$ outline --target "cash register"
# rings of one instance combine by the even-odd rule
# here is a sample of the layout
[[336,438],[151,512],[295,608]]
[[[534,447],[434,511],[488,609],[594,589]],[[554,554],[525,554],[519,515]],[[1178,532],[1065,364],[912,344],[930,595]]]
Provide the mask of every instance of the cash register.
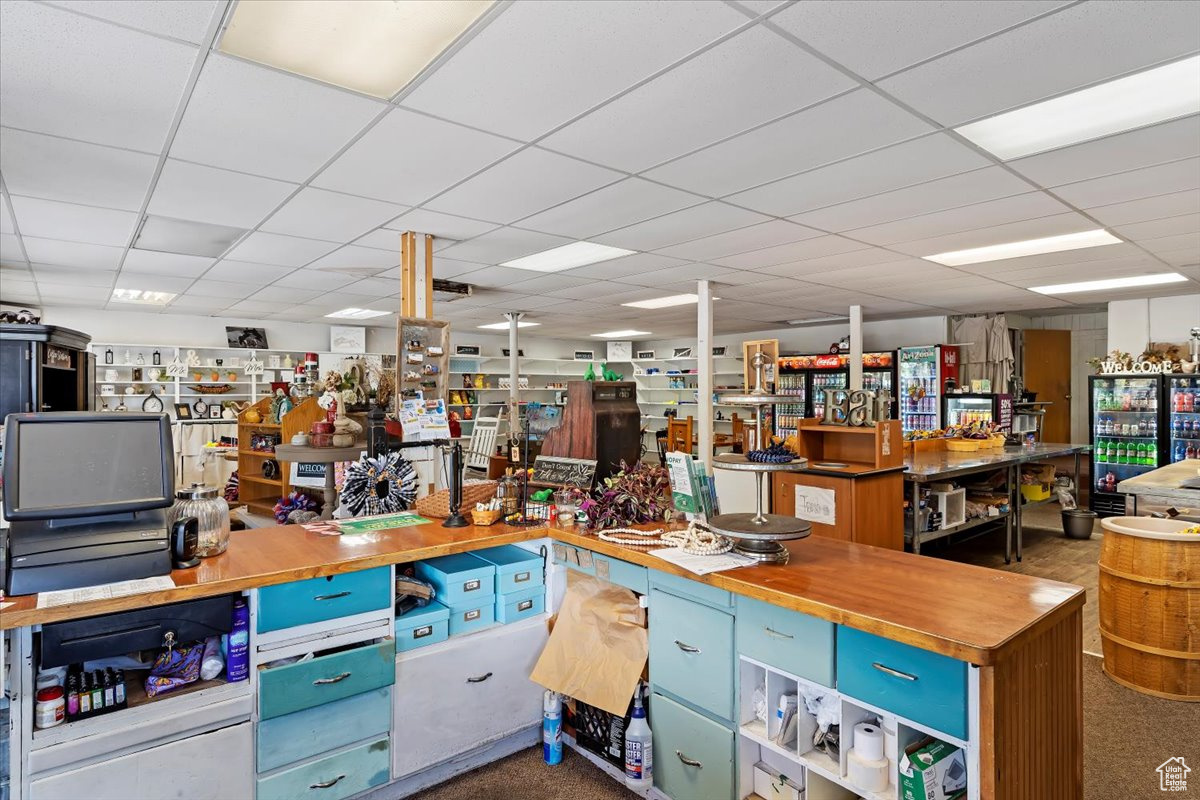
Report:
[[103,584],[170,574],[172,564],[167,512],[173,502],[174,482],[170,421],[166,414],[111,412],[12,413],[5,418],[3,514],[10,524],[4,586],[9,594],[25,594]]

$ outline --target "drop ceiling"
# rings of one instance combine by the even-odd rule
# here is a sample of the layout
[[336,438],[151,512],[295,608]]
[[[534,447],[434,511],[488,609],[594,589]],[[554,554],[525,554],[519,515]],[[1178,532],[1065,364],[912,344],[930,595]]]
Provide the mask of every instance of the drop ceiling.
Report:
[[[453,48],[389,102],[218,53],[230,6],[224,0],[40,2],[0,2],[0,300],[18,304],[129,309],[108,299],[117,287],[178,293],[160,312],[313,321],[347,305],[393,312],[399,304],[399,231],[437,235],[435,275],[475,285],[473,298],[435,305],[435,315],[466,327],[498,321],[505,310],[526,310],[541,336],[575,337],[616,327],[638,327],[665,337],[694,332],[693,306],[641,311],[620,304],[694,291],[700,277],[717,281],[716,329],[724,334],[764,329],[786,320],[842,313],[855,302],[871,317],[1081,308],[1111,299],[1200,291],[1200,116],[1187,117],[1004,163],[950,130],[971,121],[1200,53],[1200,2],[1116,1],[905,2],[514,2],[495,5]],[[949,268],[920,256],[1104,227],[1124,241],[1118,245]],[[246,231],[217,256],[201,257],[131,249],[146,215]],[[638,251],[623,258],[548,275],[497,266],[503,262],[583,239]],[[1183,272],[1190,282],[1156,289],[1054,298],[1030,292],[1029,286],[1170,271]]]

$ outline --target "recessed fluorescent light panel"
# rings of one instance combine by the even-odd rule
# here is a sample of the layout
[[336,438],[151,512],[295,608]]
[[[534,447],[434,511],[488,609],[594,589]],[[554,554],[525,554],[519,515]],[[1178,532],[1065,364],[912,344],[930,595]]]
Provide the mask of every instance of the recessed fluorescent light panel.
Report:
[[382,316],[389,314],[391,312],[352,307],[329,313],[324,316],[328,318],[351,319],[364,319]]
[[1021,241],[933,255],[923,257],[924,259],[948,266],[956,266],[994,261],[1041,254],[1066,251],[1120,243],[1121,240],[1104,230],[1098,229],[1078,233]]
[[555,272],[601,262],[633,254],[635,251],[589,242],[580,241],[501,263],[500,266],[542,272]]
[[1200,109],[1200,55],[965,125],[956,129],[958,133],[1002,159],[1009,160],[1197,113]]
[[694,304],[698,302],[698,295],[694,294],[682,294],[633,302],[623,303],[624,306],[646,309],[657,309],[690,304]]
[[1035,287],[1030,287],[1029,291],[1050,295],[1132,288],[1176,283],[1186,281],[1186,277],[1177,273],[1163,273],[1154,275],[1132,276],[1128,277]]
[[254,0],[238,3],[218,48],[223,52],[379,98],[392,98],[459,37],[492,4],[491,0],[403,0],[360,0],[351,3],[338,0]]
[[650,332],[634,330],[620,330],[601,333],[592,334],[593,337],[602,338],[615,338],[620,339],[644,336],[650,336]]
[[176,297],[175,293],[118,288],[113,290],[111,299],[115,302],[134,303],[152,305],[165,305]]
[[[496,330],[507,330],[511,327],[509,322],[499,322],[481,325],[476,326],[481,329]],[[537,326],[541,323],[533,322],[520,321],[516,324],[518,328],[524,328]]]

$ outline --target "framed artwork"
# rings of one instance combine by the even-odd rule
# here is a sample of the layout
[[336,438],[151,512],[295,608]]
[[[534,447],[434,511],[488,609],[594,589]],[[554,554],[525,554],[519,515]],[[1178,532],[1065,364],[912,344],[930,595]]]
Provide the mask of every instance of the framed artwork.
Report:
[[361,354],[366,352],[366,328],[357,326],[330,325],[330,348],[332,353],[346,353]]
[[688,347],[682,348],[674,348],[672,358],[677,359],[687,359],[692,357],[692,348]]
[[193,419],[192,409],[190,405],[186,403],[175,403],[174,406],[176,417],[180,420],[189,420]]
[[580,350],[578,351],[574,351],[573,359],[576,361],[594,361],[595,359],[594,351],[584,351]]
[[265,329],[261,328],[226,326],[228,347],[246,349],[268,349],[268,344]]
[[220,404],[211,404],[208,409],[208,419],[221,419],[222,407]]
[[642,351],[637,351],[636,356],[637,360],[653,360],[655,357],[655,350],[644,350]]
[[630,361],[632,358],[632,341],[609,341],[607,344],[607,360],[621,362]]
[[726,356],[727,352],[726,346],[714,346],[712,349],[712,355],[715,357],[722,357]]

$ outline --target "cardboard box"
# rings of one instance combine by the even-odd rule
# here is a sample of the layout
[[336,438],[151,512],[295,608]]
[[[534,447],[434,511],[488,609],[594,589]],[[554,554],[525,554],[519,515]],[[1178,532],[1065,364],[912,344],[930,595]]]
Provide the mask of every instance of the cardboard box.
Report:
[[929,738],[906,750],[899,763],[900,796],[902,800],[954,800],[965,797],[967,792],[967,771],[964,753],[960,747]]

